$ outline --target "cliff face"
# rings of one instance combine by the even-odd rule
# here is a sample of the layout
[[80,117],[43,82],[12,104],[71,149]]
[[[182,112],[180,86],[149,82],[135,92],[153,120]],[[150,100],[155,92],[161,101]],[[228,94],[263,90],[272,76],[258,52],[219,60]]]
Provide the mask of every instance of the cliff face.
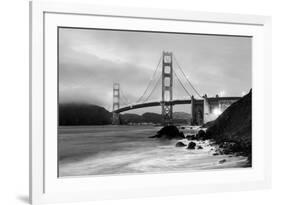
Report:
[[223,112],[212,124],[207,130],[206,133],[208,137],[215,140],[219,144],[231,143],[236,145],[233,147],[233,151],[237,151],[242,153],[246,155],[251,155],[252,145],[252,91],[251,91],[238,101],[234,103]]

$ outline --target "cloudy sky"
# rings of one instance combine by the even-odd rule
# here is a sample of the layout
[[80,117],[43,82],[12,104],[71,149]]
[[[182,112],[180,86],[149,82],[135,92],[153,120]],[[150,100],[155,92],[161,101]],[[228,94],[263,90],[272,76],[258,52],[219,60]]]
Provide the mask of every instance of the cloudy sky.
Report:
[[[163,51],[171,51],[174,55],[187,76],[201,95],[206,94],[211,97],[217,94],[228,96],[240,96],[244,93],[248,92],[251,87],[251,38],[247,37],[179,34],[104,30],[61,28],[59,30],[59,103],[90,103],[102,106],[111,111],[112,107],[112,86],[114,82],[120,83],[122,94],[126,97],[129,102],[135,102],[143,93],[154,72]],[[174,98],[180,99],[189,97],[176,80],[174,88]],[[150,99],[160,100],[161,92],[160,84],[158,85]],[[148,110],[143,109],[135,112],[153,111],[160,111],[160,107]],[[160,75],[161,67],[160,67],[156,76]],[[189,86],[189,92],[195,94]]]

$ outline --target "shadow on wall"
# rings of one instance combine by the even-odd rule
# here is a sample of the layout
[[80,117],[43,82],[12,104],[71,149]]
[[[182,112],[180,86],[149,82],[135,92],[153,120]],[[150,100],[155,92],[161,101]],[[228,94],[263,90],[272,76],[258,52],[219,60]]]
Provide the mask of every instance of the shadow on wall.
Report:
[[27,196],[20,195],[22,196],[17,196],[17,199],[22,202],[28,204],[29,204],[29,197]]

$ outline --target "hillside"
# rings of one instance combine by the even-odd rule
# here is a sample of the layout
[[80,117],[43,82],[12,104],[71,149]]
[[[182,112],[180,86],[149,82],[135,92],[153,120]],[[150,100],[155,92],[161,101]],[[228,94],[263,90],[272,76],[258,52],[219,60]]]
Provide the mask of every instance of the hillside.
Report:
[[160,114],[148,112],[146,113],[145,113],[142,115],[143,119],[144,122],[149,123],[155,123],[155,124],[163,122],[162,121],[162,115]]
[[192,117],[190,113],[182,112],[174,112],[173,115],[173,122],[176,124],[189,124],[191,123],[191,119]]
[[121,124],[136,123],[142,123],[143,121],[143,117],[141,115],[130,113],[124,113],[126,114],[121,114],[120,117],[121,120]]
[[206,132],[207,136],[213,139],[222,146],[226,144],[231,144],[231,151],[235,151],[240,152],[246,155],[251,155],[252,145],[252,136],[251,138],[252,132],[252,91],[251,91],[238,101],[234,103],[225,110],[211,125]]
[[121,114],[120,116],[121,120],[121,124],[138,123],[153,123],[157,124],[162,122],[162,116],[160,114],[148,112],[141,115],[130,113]]
[[[69,104],[59,104],[59,125],[103,125],[112,124],[112,113],[108,111],[104,108],[96,105],[68,103]],[[141,115],[130,113],[120,114],[120,122],[125,125],[131,123],[151,123],[158,124],[162,123],[162,118],[161,114],[154,113],[148,112]],[[188,123],[190,120],[190,114],[182,112],[174,112],[174,123]]]
[[[120,116],[121,118],[121,122],[122,124],[137,123],[151,123],[158,124],[162,123],[162,115],[157,113],[147,112],[141,115],[130,113],[121,114]],[[187,113],[183,112],[175,112],[173,115],[174,119],[174,123],[182,123],[187,124],[189,123],[191,119],[191,115]]]
[[59,106],[59,125],[102,125],[111,124],[112,122],[111,123],[112,114],[104,108],[96,105],[82,104],[62,104],[60,105]]
[[181,119],[190,120],[192,116],[191,115],[190,113],[182,112],[174,112],[173,114],[173,118],[176,119]]

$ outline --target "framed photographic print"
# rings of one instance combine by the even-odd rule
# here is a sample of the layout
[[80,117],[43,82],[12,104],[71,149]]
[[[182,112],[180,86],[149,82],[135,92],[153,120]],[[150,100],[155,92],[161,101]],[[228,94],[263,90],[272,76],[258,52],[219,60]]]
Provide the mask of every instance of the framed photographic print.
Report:
[[271,187],[271,90],[270,17],[248,15],[224,14],[151,9],[115,8],[84,4],[37,2],[30,2],[30,163],[30,199],[32,204],[123,198],[243,190]]

